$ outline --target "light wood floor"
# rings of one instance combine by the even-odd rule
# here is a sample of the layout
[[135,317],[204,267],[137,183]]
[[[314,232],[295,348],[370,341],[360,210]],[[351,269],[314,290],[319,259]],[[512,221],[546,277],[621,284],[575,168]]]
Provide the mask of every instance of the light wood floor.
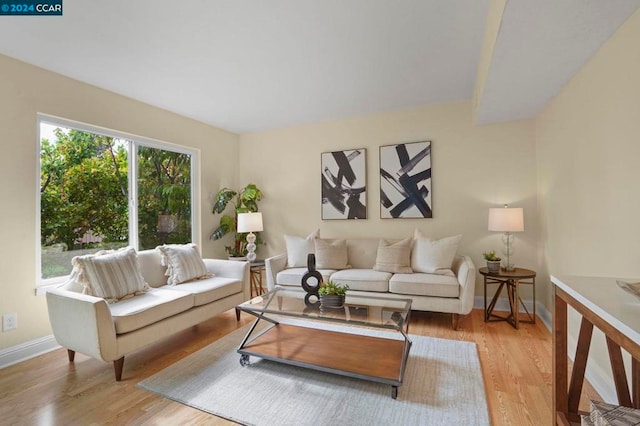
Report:
[[[126,357],[122,382],[115,382],[112,365],[76,353],[75,363],[68,363],[66,350],[60,349],[10,367],[0,370],[0,424],[84,425],[97,424],[199,424],[214,425],[231,423],[135,387],[138,382],[251,321],[247,314],[237,324],[233,309],[197,326],[172,336]],[[481,362],[492,425],[552,425],[552,382],[551,335],[540,320],[534,325],[523,323],[517,331],[505,322],[483,323],[482,310],[474,310],[468,317],[461,318],[459,331],[452,331],[450,315],[433,313],[413,312],[410,333],[420,335],[477,342]],[[600,399],[591,387],[586,386],[580,409],[588,410],[588,398]]]

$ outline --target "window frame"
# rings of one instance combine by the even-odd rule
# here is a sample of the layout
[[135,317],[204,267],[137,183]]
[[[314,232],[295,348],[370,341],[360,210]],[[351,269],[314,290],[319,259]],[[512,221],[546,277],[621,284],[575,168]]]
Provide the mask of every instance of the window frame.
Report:
[[200,149],[189,147],[89,124],[38,112],[36,124],[37,141],[36,148],[36,253],[36,294],[45,294],[47,288],[60,284],[67,280],[69,275],[51,278],[42,278],[41,213],[41,199],[40,192],[41,170],[41,123],[98,134],[127,141],[128,180],[129,234],[128,244],[133,247],[139,247],[138,234],[138,189],[136,183],[138,179],[138,163],[136,158],[139,146],[165,150],[190,155],[191,159],[190,169],[191,177],[191,241],[201,247],[200,218]]

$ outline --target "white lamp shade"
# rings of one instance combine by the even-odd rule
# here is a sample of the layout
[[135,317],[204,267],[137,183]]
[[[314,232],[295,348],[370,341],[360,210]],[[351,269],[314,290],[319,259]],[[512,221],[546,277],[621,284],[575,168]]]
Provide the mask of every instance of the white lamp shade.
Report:
[[520,232],[524,231],[523,208],[489,208],[488,231],[509,232]]
[[262,213],[258,212],[252,213],[239,213],[237,219],[237,232],[242,233],[263,231]]

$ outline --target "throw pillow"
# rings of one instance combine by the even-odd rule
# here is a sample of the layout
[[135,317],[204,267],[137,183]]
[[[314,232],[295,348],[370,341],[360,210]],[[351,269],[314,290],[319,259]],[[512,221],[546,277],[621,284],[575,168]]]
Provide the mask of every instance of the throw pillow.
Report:
[[307,267],[307,257],[309,253],[315,253],[314,239],[319,238],[319,230],[316,230],[306,237],[305,238],[286,235],[284,236],[287,255],[287,268],[303,267]]
[[414,245],[411,256],[411,268],[416,272],[429,273],[447,275],[451,274],[451,265],[456,254],[459,243],[462,239],[462,235],[458,235],[444,238],[437,240],[432,240],[426,237],[416,228],[414,238]]
[[189,281],[211,277],[212,275],[207,269],[196,245],[191,243],[182,245],[175,244],[158,246],[156,249],[162,256],[162,264],[167,267],[165,274],[168,278],[167,285],[175,285]]
[[412,238],[410,237],[392,244],[385,240],[380,240],[377,252],[376,262],[373,268],[373,270],[394,273],[411,273],[413,272],[410,265],[411,259]]
[[94,254],[77,256],[72,259],[72,264],[77,271],[71,274],[77,273],[77,280],[84,288],[84,293],[103,298],[110,304],[126,297],[139,294],[148,291],[149,287],[143,278],[135,249],[130,246],[116,251],[100,251]]
[[336,270],[349,268],[347,252],[346,240],[336,240],[332,241],[320,239],[314,239],[315,247],[316,265],[317,269],[336,269]]

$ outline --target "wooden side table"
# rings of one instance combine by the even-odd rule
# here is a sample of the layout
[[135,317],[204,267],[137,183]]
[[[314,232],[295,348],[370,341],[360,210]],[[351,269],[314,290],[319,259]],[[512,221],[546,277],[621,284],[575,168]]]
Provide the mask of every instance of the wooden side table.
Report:
[[254,296],[254,291],[256,296],[263,294],[263,283],[262,274],[265,269],[265,264],[264,260],[255,260],[254,262],[250,262],[250,297],[253,298]]
[[[484,267],[479,269],[480,274],[484,276],[484,302],[485,322],[498,321],[508,321],[514,328],[518,329],[520,322],[530,323],[535,324],[536,318],[535,293],[535,282],[536,272],[528,269],[521,268],[517,268],[513,271],[509,271],[501,270],[497,273],[489,273],[488,268]],[[500,316],[493,313],[497,301],[504,287],[507,287],[507,293],[510,306],[510,314],[506,316]],[[520,284],[530,284],[533,288],[533,316],[528,310],[521,299],[519,291]],[[489,305],[487,307],[487,286],[495,283],[499,286],[494,295]],[[521,304],[529,318],[528,320],[521,320],[519,317],[519,310]]]

